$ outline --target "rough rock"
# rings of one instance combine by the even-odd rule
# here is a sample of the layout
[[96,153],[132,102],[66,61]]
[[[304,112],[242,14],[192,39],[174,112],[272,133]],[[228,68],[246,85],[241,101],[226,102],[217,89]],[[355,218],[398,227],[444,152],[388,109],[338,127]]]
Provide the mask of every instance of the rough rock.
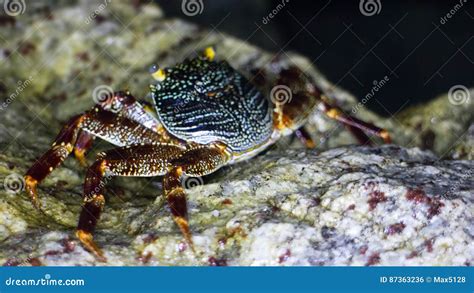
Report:
[[[376,148],[362,147],[336,148],[319,154],[313,151],[291,150],[283,151],[274,150],[250,163],[227,167],[216,175],[205,179],[206,184],[188,189],[192,231],[198,252],[195,256],[183,241],[160,197],[155,201],[153,189],[137,193],[126,192],[119,194],[116,186],[108,189],[109,202],[97,232],[98,242],[105,251],[108,261],[105,265],[470,265],[474,260],[474,220],[472,212],[474,185],[472,179],[473,161],[441,161],[433,155],[416,149],[405,149],[393,146]],[[97,261],[71,238],[80,203],[80,186],[66,184],[62,192],[70,195],[67,201],[64,196],[41,194],[49,209],[44,216],[34,211],[24,197],[17,195],[8,196],[2,203],[2,246],[0,262],[13,263],[29,258],[44,265],[97,265]],[[32,229],[34,218],[53,225]],[[134,188],[155,184],[141,178]],[[117,179],[125,186],[138,179]],[[58,183],[44,186],[41,191],[57,188]]]
[[[251,161],[226,168],[204,179],[205,184],[189,189],[190,221],[199,255],[193,255],[182,239],[161,196],[160,179],[116,178],[107,188],[107,206],[97,230],[97,242],[105,249],[109,265],[429,265],[470,265],[473,261],[473,202],[472,161],[445,161],[437,157],[472,158],[472,140],[467,129],[474,119],[472,98],[462,105],[453,105],[445,94],[429,104],[407,110],[390,119],[384,119],[362,107],[357,107],[356,116],[390,129],[396,144],[424,149],[389,146],[372,148],[348,146],[356,141],[345,129],[316,111],[306,126],[319,143],[317,150],[306,151],[296,142],[282,141],[266,153]],[[0,191],[0,263],[10,265],[101,265],[77,243],[72,234],[79,214],[84,171],[72,158],[50,175],[39,187],[44,213],[35,212],[23,190],[21,176],[34,160],[47,149],[64,120],[93,106],[92,93],[97,86],[106,85],[118,90],[128,88],[138,97],[146,97],[151,78],[147,70],[150,64],[170,65],[208,45],[214,45],[219,55],[245,74],[254,66],[265,66],[273,55],[227,35],[203,29],[179,19],[165,19],[159,7],[152,5],[130,7],[122,2],[111,1],[97,14],[97,4],[82,0],[77,4],[52,5],[52,17],[45,17],[49,9],[29,6],[29,12],[0,25],[0,75],[0,183],[5,185]],[[330,83],[306,58],[290,53],[280,57],[303,68],[335,103],[350,113],[358,104],[353,96]],[[88,156],[91,161],[96,152],[111,146],[100,142]]]

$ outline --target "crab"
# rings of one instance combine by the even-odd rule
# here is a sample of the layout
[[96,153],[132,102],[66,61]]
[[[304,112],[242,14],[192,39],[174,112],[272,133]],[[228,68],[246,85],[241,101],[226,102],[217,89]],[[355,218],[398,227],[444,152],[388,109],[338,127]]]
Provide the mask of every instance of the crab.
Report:
[[[188,244],[195,251],[188,220],[187,204],[185,190],[181,183],[183,176],[197,177],[210,174],[224,166],[250,159],[264,150],[284,136],[296,134],[308,148],[316,146],[303,127],[308,118],[317,107],[330,117],[344,123],[360,139],[367,138],[366,133],[381,137],[386,143],[391,141],[387,131],[348,115],[335,106],[331,106],[326,97],[308,76],[295,66],[273,66],[273,72],[256,71],[250,79],[240,73],[223,60],[216,60],[214,48],[208,47],[201,54],[169,68],[155,68],[151,75],[158,81],[150,87],[155,113],[150,107],[134,98],[128,91],[116,92],[101,100],[90,110],[71,118],[62,129],[54,141],[51,148],[34,163],[25,175],[26,191],[35,207],[41,209],[36,186],[66,159],[72,152],[82,165],[87,166],[85,155],[96,136],[118,147],[108,151],[99,153],[95,162],[88,166],[85,177],[82,209],[75,234],[85,248],[102,260],[106,260],[103,252],[93,239],[93,232],[105,205],[104,188],[110,176],[136,176],[143,177],[162,176],[163,195],[166,199],[174,221]],[[272,90],[270,94],[265,94],[274,84],[265,84],[263,74],[272,74],[276,76],[276,87],[285,91],[279,93]]]

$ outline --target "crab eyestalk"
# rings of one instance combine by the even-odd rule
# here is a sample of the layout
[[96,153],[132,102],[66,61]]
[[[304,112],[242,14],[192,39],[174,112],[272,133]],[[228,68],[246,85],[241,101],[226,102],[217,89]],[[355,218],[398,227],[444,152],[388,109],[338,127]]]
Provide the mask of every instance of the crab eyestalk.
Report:
[[211,46],[210,46],[206,48],[205,49],[203,52],[203,57],[210,61],[213,61],[215,58],[216,54],[215,49]]
[[157,71],[152,74],[152,75],[156,80],[162,82],[160,81],[164,81],[166,78],[166,74],[164,70],[162,69],[158,69]]
[[152,65],[149,70],[149,71],[152,76],[156,81],[161,82],[165,80],[166,78],[166,73],[164,69],[158,67],[160,66],[157,65]]

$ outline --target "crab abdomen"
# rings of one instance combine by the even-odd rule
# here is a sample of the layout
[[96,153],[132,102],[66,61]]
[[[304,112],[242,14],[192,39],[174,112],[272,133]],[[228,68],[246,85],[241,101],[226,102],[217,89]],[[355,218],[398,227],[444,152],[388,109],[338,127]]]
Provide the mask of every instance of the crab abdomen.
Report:
[[152,96],[160,119],[166,129],[173,135],[184,140],[204,144],[216,141],[222,141],[235,152],[243,152],[262,144],[270,138],[272,131],[272,115],[268,100],[243,76],[235,70],[226,61],[216,62],[200,58],[195,58],[179,64],[172,68],[165,69],[166,78],[152,89]]

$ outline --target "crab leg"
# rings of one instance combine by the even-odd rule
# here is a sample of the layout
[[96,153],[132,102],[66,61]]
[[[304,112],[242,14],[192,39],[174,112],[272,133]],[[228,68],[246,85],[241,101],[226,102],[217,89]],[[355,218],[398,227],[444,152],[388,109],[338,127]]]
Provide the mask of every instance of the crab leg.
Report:
[[[105,97],[102,102],[98,103],[99,108],[108,111],[122,115],[156,132],[162,132],[162,128],[161,125],[155,117],[151,113],[150,106],[144,102],[140,103],[128,92],[119,91],[109,97]],[[87,167],[87,163],[85,159],[85,153],[90,148],[95,137],[92,134],[85,131],[80,131],[77,141],[74,148],[74,155],[83,167]]]
[[310,149],[315,148],[316,145],[311,136],[306,129],[303,126],[296,130],[295,129],[295,134],[301,142],[306,148]]
[[353,132],[359,140],[366,140],[367,138],[364,133],[358,135],[356,129],[362,130],[362,131],[382,138],[385,143],[391,143],[391,138],[387,130],[378,127],[370,123],[365,122],[361,120],[350,115],[346,114],[339,108],[335,106],[330,105],[325,101],[323,99],[322,106],[322,110],[329,118],[334,119],[348,126]]
[[231,154],[223,144],[214,144],[209,146],[199,147],[186,151],[178,158],[172,161],[174,167],[163,177],[163,191],[166,198],[175,222],[180,229],[183,235],[194,252],[194,247],[189,229],[185,189],[181,183],[182,175],[197,176],[202,176],[213,172],[220,168],[231,158]]
[[69,122],[65,125],[56,138],[50,149],[38,160],[30,167],[25,176],[26,189],[31,198],[34,206],[39,209],[40,206],[37,195],[36,186],[40,182],[50,173],[65,160],[65,159],[73,150],[79,130],[79,126],[83,119],[83,115],[78,115],[69,120]]
[[102,107],[98,106],[91,110],[72,118],[63,128],[55,140],[51,148],[30,167],[25,176],[26,189],[32,200],[35,207],[40,207],[37,195],[36,186],[48,175],[63,162],[70,153],[74,150],[76,156],[80,162],[85,163],[83,156],[87,148],[90,147],[92,136],[97,136],[107,141],[119,146],[136,144],[154,144],[168,141],[168,139],[157,132],[151,130],[135,121],[123,116],[104,110]]
[[347,128],[361,145],[366,145],[371,146],[372,144],[372,143],[368,135],[367,135],[360,129],[350,125],[345,125]]
[[188,222],[187,202],[185,193],[184,188],[181,183],[183,171],[181,167],[176,167],[169,171],[163,179],[163,192],[168,202],[169,207],[175,222],[180,229],[187,242],[189,243],[192,249],[194,249]]
[[74,146],[74,155],[77,160],[78,160],[82,167],[87,167],[87,162],[85,158],[85,153],[91,148],[93,141],[95,137],[91,134],[85,131],[81,130],[77,138],[76,142]]
[[124,116],[154,131],[160,131],[161,125],[159,121],[154,117],[152,113],[153,111],[149,103],[142,101],[143,102],[138,102],[135,97],[128,92],[120,91],[114,93],[112,97],[107,97],[103,98],[103,101],[97,104],[103,109],[115,113],[119,113]]
[[[304,120],[317,105],[327,116],[344,124],[361,143],[369,143],[370,141],[366,133],[380,137],[387,143],[391,142],[390,135],[386,130],[346,114],[340,108],[331,105],[321,89],[299,68],[292,65],[288,67],[283,66],[279,66],[278,61],[272,61],[269,67],[270,76],[276,76],[276,85],[270,92],[270,96],[275,89],[274,96],[269,97],[274,101],[277,101],[274,106],[274,122],[275,128],[285,135],[293,131],[307,147],[313,145],[308,139],[300,127],[304,124]],[[258,77],[265,76],[261,74],[255,74],[254,78],[258,82]],[[285,85],[288,89],[280,88]]]
[[84,204],[80,216],[76,234],[85,247],[103,260],[103,253],[94,242],[92,235],[105,203],[103,192],[104,187],[112,176],[132,176],[145,177],[165,175],[163,179],[163,192],[168,202],[173,218],[190,246],[194,250],[188,223],[186,196],[181,181],[183,175],[200,176],[213,172],[225,164],[230,159],[230,154],[223,145],[216,144],[208,146],[199,146],[189,149],[171,144],[157,144],[159,145],[129,146],[115,149],[102,154],[87,171],[84,187]]
[[102,260],[104,258],[103,254],[99,247],[94,243],[92,235],[105,204],[103,190],[107,182],[114,176],[132,176],[147,177],[164,175],[171,166],[170,161],[184,151],[183,147],[170,144],[160,144],[158,145],[146,145],[128,146],[114,149],[105,153],[100,154],[98,158],[87,171],[84,186],[84,201],[77,228],[76,235],[86,248]]

